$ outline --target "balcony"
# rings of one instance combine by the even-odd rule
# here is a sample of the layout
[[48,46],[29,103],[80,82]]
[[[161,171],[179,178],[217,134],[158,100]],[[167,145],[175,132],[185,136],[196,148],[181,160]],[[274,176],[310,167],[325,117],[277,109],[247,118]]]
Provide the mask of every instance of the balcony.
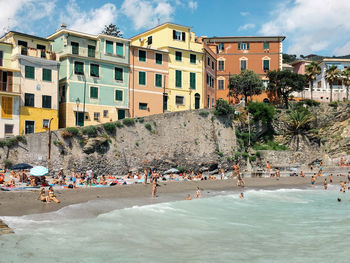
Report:
[[21,86],[19,84],[15,84],[8,82],[0,82],[0,94],[11,95],[20,95],[21,91]]
[[56,53],[54,52],[48,51],[41,49],[32,48],[30,47],[18,46],[17,48],[17,52],[15,53],[19,54],[34,57],[46,59],[56,61],[57,59]]

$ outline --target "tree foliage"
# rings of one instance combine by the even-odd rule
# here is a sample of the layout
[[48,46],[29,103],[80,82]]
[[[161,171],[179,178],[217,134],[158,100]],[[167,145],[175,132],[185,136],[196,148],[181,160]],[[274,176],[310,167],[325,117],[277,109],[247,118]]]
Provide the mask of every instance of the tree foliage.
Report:
[[342,81],[343,83],[346,88],[346,100],[349,100],[349,94],[350,78],[350,69],[349,67],[347,68],[342,73],[342,78],[343,76]]
[[292,72],[288,70],[277,70],[267,72],[267,76],[269,79],[268,90],[272,91],[277,93],[277,96],[282,98],[287,109],[289,105],[288,102],[289,95],[294,92],[300,92],[304,90],[307,82],[305,76]]
[[284,54],[283,55],[283,63],[290,63],[295,61],[296,59],[296,55]]
[[340,79],[340,74],[341,74],[337,67],[338,66],[333,65],[328,68],[327,67],[326,74],[325,78],[328,83],[329,83],[330,89],[330,102],[332,102],[333,94],[333,86],[334,82],[335,82]]
[[313,83],[316,78],[317,75],[321,74],[321,69],[318,63],[314,62],[312,62],[312,63],[306,66],[306,70],[305,75],[310,84],[311,99],[313,99]]
[[261,93],[263,89],[263,83],[262,81],[257,74],[250,70],[245,70],[240,73],[240,74],[232,76],[229,81],[229,90],[230,96],[234,96],[236,99],[240,95],[244,95],[246,102],[248,96],[256,95],[261,94]]
[[228,102],[226,100],[220,99],[216,102],[214,114],[218,116],[228,116],[234,113],[234,108],[230,106]]
[[120,30],[116,25],[111,23],[107,26],[106,24],[104,30],[100,33],[107,35],[117,37],[122,37],[122,34]]
[[248,112],[252,114],[253,116],[253,120],[255,121],[259,121],[261,120],[264,124],[267,123],[271,123],[274,117],[275,113],[275,108],[272,106],[266,103],[254,102],[250,102],[248,105]]

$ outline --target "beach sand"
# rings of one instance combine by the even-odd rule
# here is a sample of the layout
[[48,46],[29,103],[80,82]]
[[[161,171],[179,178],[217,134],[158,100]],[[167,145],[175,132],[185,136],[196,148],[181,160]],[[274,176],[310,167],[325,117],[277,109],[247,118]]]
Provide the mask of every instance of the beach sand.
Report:
[[[198,185],[203,193],[223,191],[240,192],[251,189],[272,189],[295,188],[306,188],[311,187],[311,178],[307,177],[303,178],[299,177],[263,178],[245,178],[246,186],[244,189],[236,186],[237,179],[200,181],[166,182],[159,182],[160,185],[157,190],[158,197],[154,199],[150,198],[152,189],[151,184],[145,185],[141,184],[125,185],[118,185],[111,187],[55,190],[55,194],[62,203],[52,203],[46,204],[36,199],[40,191],[25,191],[13,192],[0,191],[0,216],[19,216],[32,214],[52,212],[69,205],[87,202],[91,200],[114,199],[126,199],[145,200],[144,204],[148,203],[163,202],[170,200],[167,196],[171,195],[176,196],[175,199],[184,199],[189,194],[193,195]],[[347,178],[344,176],[333,176],[333,184],[337,184],[341,181]],[[323,187],[324,177],[318,177],[316,185]]]

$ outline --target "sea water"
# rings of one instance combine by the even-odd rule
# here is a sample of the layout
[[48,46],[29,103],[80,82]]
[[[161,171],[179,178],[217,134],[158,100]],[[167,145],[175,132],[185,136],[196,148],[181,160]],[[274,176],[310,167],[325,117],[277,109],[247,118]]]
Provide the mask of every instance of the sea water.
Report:
[[[188,201],[177,201],[112,210],[117,201],[107,200],[70,206],[53,213],[18,217],[1,217],[16,233],[0,236],[0,262],[8,263],[13,262],[142,262],[284,262],[349,262],[350,224],[350,193],[339,193],[335,186],[330,189],[325,191],[320,188],[303,190],[292,189],[272,190],[252,190],[244,192],[245,198],[240,200],[237,193],[222,193],[216,196]],[[343,202],[336,201],[339,196]]]

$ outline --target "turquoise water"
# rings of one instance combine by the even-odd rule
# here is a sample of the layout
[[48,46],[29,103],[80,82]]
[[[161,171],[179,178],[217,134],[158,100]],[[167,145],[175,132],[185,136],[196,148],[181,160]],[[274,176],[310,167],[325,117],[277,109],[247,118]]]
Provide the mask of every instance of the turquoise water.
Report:
[[[179,201],[127,208],[101,213],[102,206],[110,210],[117,201],[104,201],[71,206],[56,212],[48,214],[19,217],[2,217],[16,232],[17,234],[0,236],[0,262],[166,262],[321,262],[349,262],[348,253],[350,222],[350,193],[339,193],[335,186],[329,190],[325,191],[321,189],[299,190],[294,189],[269,191],[265,190],[245,192],[245,200],[239,199],[237,194],[230,194],[188,201]],[[339,195],[343,199],[339,204],[336,199]]]

